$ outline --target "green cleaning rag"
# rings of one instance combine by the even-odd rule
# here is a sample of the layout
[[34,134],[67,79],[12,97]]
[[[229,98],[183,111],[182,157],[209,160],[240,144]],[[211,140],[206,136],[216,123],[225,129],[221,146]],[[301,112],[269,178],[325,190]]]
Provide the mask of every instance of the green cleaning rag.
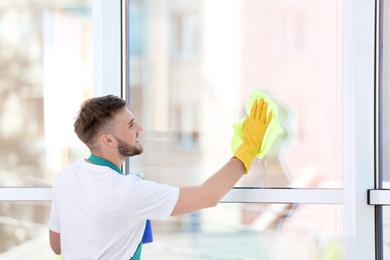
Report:
[[[268,112],[272,110],[272,119],[268,127],[263,139],[261,147],[256,156],[261,159],[268,152],[277,136],[283,132],[282,128],[278,120],[278,107],[276,104],[269,96],[257,89],[253,89],[246,104],[246,111],[247,115],[250,115],[251,109],[253,104],[256,99],[264,98],[264,102],[268,102]],[[243,125],[245,120],[245,116],[233,125],[234,134],[231,143],[231,147],[233,154],[243,142]]]

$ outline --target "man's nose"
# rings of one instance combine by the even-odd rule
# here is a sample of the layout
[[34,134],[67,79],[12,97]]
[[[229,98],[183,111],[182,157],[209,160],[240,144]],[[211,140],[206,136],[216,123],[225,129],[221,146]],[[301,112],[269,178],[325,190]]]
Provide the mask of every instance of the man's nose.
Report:
[[137,123],[138,130],[139,128],[138,132],[142,132],[143,130],[142,126],[138,124]]

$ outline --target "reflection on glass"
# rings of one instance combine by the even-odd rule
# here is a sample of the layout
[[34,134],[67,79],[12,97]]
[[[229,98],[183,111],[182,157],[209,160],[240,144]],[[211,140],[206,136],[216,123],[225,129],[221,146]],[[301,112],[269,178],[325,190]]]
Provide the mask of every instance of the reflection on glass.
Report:
[[383,22],[383,60],[382,83],[383,85],[381,90],[382,94],[381,101],[382,101],[381,106],[382,105],[381,109],[382,117],[381,116],[382,123],[381,128],[382,136],[382,172],[383,176],[382,177],[383,181],[382,186],[387,189],[390,188],[390,160],[387,158],[390,158],[390,135],[388,134],[390,129],[390,93],[389,89],[390,83],[390,75],[388,72],[390,68],[390,43],[389,45],[390,37],[390,29],[389,25],[390,19],[390,5],[387,3],[382,5],[384,9]]
[[[51,186],[53,178],[62,166],[77,158],[83,149],[74,136],[72,128],[74,115],[83,99],[90,96],[92,85],[92,47],[91,3],[87,0],[62,0],[58,1],[30,0],[22,1],[2,0],[0,6],[0,186]],[[1,202],[0,207],[0,259],[53,259],[53,255],[49,247],[47,222],[50,202],[41,203],[31,202],[27,203],[9,202]]]
[[50,208],[50,202],[29,202],[25,203],[19,202],[0,202],[0,259],[8,260],[15,259],[23,260],[32,259],[54,259],[54,255],[49,246],[47,225]]
[[145,149],[144,155],[132,160],[132,171],[144,171],[147,177],[172,184],[198,183],[214,172],[231,156],[230,141],[233,133],[231,125],[244,116],[244,107],[252,89],[257,88],[269,94],[279,106],[279,120],[284,130],[274,143],[270,152],[263,159],[256,159],[249,173],[241,181],[238,186],[279,187],[299,187],[340,188],[343,149],[341,140],[342,126],[341,72],[342,42],[342,1],[314,1],[310,0],[288,1],[165,1],[166,5],[153,1],[130,0],[130,37],[129,41],[130,61],[130,108],[144,129],[140,137]]
[[383,252],[383,259],[388,259],[390,256],[390,213],[390,207],[386,206],[384,206],[383,209]]
[[[143,255],[145,259],[235,259],[259,259],[266,260],[270,259],[277,260],[282,259],[299,260],[306,259],[327,260],[342,259],[342,228],[341,224],[342,216],[341,207],[332,205],[289,205],[267,204],[220,204],[215,208],[204,210],[200,212],[179,217],[171,218],[169,222],[153,222],[155,242],[144,246]],[[250,213],[251,223],[243,223],[244,218],[248,219],[248,213]]]
[[0,159],[0,186],[48,186],[52,185],[52,179],[61,167],[69,163],[80,149],[72,129],[73,119],[81,101],[90,96],[92,85],[91,69],[92,65],[92,47],[91,4],[88,0],[71,1],[67,0],[53,1],[24,1],[2,0],[0,6]]
[[[382,178],[383,182],[381,187],[385,189],[390,189],[390,135],[388,134],[390,129],[390,93],[389,89],[390,83],[390,76],[387,72],[390,67],[390,47],[389,43],[390,37],[390,29],[389,25],[390,19],[390,6],[387,2],[382,5],[384,9],[383,22],[383,60],[382,83],[383,85],[381,90],[382,94],[381,100],[382,100],[381,108],[382,118],[381,116],[382,123],[381,128],[382,136],[382,158],[381,162],[382,169],[381,173],[383,174]],[[388,259],[390,256],[390,207],[384,205],[383,210],[383,221],[382,225],[383,231],[383,244],[381,245],[383,248],[383,259]]]
[[[158,1],[130,0],[129,72],[130,76],[130,108],[143,128],[140,138],[144,153],[131,159],[131,173],[143,172],[146,179],[179,186],[197,184],[209,177],[231,157],[230,143],[233,133],[232,125],[245,115],[245,104],[253,88],[257,88],[267,93],[278,104],[279,121],[283,129],[266,156],[255,160],[251,169],[237,186],[317,188],[342,188],[342,113],[341,54],[342,46],[342,1],[297,0],[267,1],[165,1],[166,5]],[[230,204],[184,216],[172,218],[166,223],[154,223],[156,242],[145,247],[145,256],[174,259],[249,259],[342,259],[341,233],[341,211],[339,206],[319,205],[292,205]]]

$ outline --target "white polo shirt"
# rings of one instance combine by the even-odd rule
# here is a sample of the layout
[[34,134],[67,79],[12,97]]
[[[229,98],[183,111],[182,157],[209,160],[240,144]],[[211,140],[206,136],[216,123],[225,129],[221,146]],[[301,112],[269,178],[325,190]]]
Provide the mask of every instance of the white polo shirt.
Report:
[[64,168],[57,176],[53,188],[53,196],[48,229],[61,234],[61,251],[63,260],[100,259],[127,260],[132,257],[143,236],[146,219],[157,220],[166,220],[171,214],[177,202],[179,194],[179,188],[144,180],[134,175],[122,175],[106,166],[101,166],[89,163],[83,159]]

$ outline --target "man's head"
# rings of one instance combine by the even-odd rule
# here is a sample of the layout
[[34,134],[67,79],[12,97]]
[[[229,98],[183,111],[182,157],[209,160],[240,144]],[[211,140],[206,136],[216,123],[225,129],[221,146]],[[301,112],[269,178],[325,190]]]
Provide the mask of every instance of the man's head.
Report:
[[86,144],[92,152],[96,151],[103,152],[100,150],[104,149],[109,150],[115,148],[116,152],[125,157],[142,153],[143,149],[136,139],[142,130],[142,129],[134,120],[133,114],[126,108],[126,102],[121,98],[111,95],[104,96],[90,99],[83,103],[74,124],[75,131],[80,140]]

